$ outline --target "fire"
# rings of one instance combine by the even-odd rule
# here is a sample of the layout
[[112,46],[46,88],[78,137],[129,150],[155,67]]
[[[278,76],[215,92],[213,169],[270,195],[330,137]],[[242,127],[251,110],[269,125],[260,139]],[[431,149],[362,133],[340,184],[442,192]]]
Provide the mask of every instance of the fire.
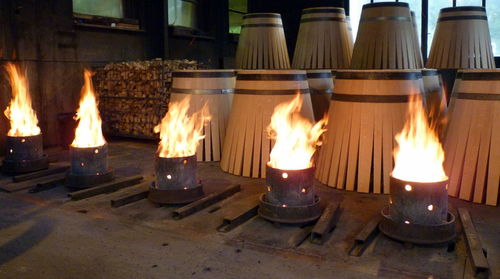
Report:
[[160,141],[158,149],[159,156],[164,158],[181,157],[185,157],[194,155],[200,140],[204,139],[203,130],[204,125],[210,120],[210,117],[206,103],[201,110],[190,115],[188,115],[190,97],[187,97],[179,102],[173,102],[169,104],[169,109],[165,116],[162,118],[161,123],[154,128],[155,133],[160,133]]
[[82,95],[75,119],[80,121],[79,122],[75,132],[75,138],[71,145],[75,147],[95,147],[104,145],[106,142],[103,136],[101,127],[102,123],[98,109],[98,103],[95,96],[92,81],[92,73],[88,70],[84,69],[84,86],[82,87],[81,94]]
[[298,94],[292,101],[278,105],[274,110],[268,130],[269,137],[276,141],[270,154],[270,161],[268,164],[270,167],[287,170],[296,170],[309,168],[313,166],[312,158],[316,150],[316,146],[321,144],[319,138],[326,129],[323,129],[327,122],[326,116],[314,125],[307,119],[303,117],[299,113],[303,103],[302,97]]
[[38,126],[38,120],[35,112],[32,108],[32,104],[28,87],[28,82],[26,78],[26,74],[22,75],[17,67],[11,63],[7,63],[5,67],[9,77],[9,81],[12,89],[12,93],[13,97],[9,105],[4,112],[6,116],[10,121],[11,128],[8,132],[8,136],[14,137],[27,136],[32,136],[40,134],[41,130]]
[[410,97],[408,109],[408,118],[402,131],[395,136],[398,146],[394,151],[395,165],[392,176],[401,180],[417,182],[434,182],[443,181],[447,179],[443,166],[445,155],[437,134],[429,125],[422,102],[420,95],[415,94]]

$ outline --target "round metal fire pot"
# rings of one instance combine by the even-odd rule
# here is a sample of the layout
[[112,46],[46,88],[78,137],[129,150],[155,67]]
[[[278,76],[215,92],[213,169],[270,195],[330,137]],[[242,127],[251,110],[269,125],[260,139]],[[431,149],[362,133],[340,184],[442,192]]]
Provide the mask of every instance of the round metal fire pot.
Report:
[[390,198],[389,213],[392,220],[398,223],[406,223],[426,225],[437,225],[446,222],[448,210],[448,201],[447,188],[448,180],[428,183],[404,181],[390,176]]
[[108,167],[108,158],[107,160],[108,146],[106,142],[104,145],[96,147],[78,147],[70,146],[71,167],[66,176],[66,186],[73,188],[86,188],[110,181],[114,179],[114,173],[112,169]]
[[321,209],[319,205],[319,197],[314,194],[314,167],[300,170],[283,170],[266,166],[266,181],[267,193],[261,196],[260,200],[260,204],[258,212],[261,217],[274,222],[285,223],[290,223],[294,224],[305,223],[315,220],[321,215]]
[[155,172],[156,180],[151,184],[148,199],[154,203],[161,204],[182,204],[191,202],[200,199],[204,194],[202,186],[196,182],[196,172],[197,162],[196,155],[184,157],[165,158],[157,156],[155,160]]
[[7,151],[6,157],[3,161],[3,171],[6,173],[11,173],[15,174],[20,173],[24,173],[36,171],[48,168],[49,163],[48,158],[43,152],[43,138],[42,134],[31,136],[19,136],[21,137],[8,136],[6,141]]
[[415,224],[413,223],[395,222],[389,212],[389,207],[385,207],[381,212],[383,218],[382,219],[379,225],[379,229],[386,235],[391,238],[399,241],[422,245],[427,244],[442,244],[454,241],[456,237],[455,224],[455,216],[450,212],[447,213],[446,219],[442,224],[427,225]]

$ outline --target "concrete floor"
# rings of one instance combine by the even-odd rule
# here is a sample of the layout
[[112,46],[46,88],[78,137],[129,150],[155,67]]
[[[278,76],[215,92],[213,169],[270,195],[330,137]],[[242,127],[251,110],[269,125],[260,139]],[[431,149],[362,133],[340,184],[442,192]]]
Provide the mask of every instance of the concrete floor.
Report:
[[[174,207],[156,208],[145,199],[120,208],[110,208],[109,199],[125,194],[132,188],[79,201],[70,201],[67,197],[68,191],[62,186],[35,194],[24,192],[0,194],[0,279],[17,278],[213,278],[474,278],[462,235],[458,240],[456,251],[448,253],[445,247],[415,247],[410,249],[380,234],[360,258],[346,255],[355,235],[387,202],[388,196],[340,191],[318,184],[318,190],[323,200],[340,200],[343,211],[337,227],[324,245],[320,246],[305,242],[298,247],[290,247],[286,240],[298,232],[300,228],[284,226],[279,228],[257,217],[228,233],[217,232],[216,228],[221,224],[223,216],[242,198],[264,191],[263,180],[238,177],[221,172],[216,163],[200,163],[198,173],[208,192],[225,187],[229,183],[241,183],[243,191],[218,204],[221,209],[211,213],[211,207],[179,221],[173,220],[171,216]],[[492,273],[490,278],[500,278],[500,208],[474,204],[450,198],[453,208],[464,207],[469,209],[483,245],[487,250]],[[126,141],[117,141],[110,144],[110,162],[118,175],[125,176],[142,173],[149,180],[152,175],[155,144]]]

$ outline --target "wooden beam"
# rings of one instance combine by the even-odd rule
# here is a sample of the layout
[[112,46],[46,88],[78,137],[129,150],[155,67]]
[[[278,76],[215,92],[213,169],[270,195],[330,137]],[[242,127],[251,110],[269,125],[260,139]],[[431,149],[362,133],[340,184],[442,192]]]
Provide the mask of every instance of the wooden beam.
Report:
[[470,215],[467,209],[463,208],[459,208],[458,210],[460,218],[464,232],[468,250],[468,254],[470,255],[471,259],[472,266],[474,270],[476,277],[480,275],[484,275],[488,276],[490,272],[490,268],[484,252],[480,239],[473,223]]
[[94,187],[73,192],[68,194],[72,201],[79,200],[106,193],[114,192],[121,189],[134,185],[140,182],[144,177],[140,175],[135,176],[125,177],[116,179],[113,181],[99,185]]
[[362,255],[365,249],[370,245],[372,241],[379,232],[378,228],[378,224],[379,224],[382,218],[380,214],[378,214],[372,218],[355,237],[353,245],[349,251],[349,255],[358,257]]
[[315,244],[319,244],[320,245],[324,243],[328,234],[334,229],[337,223],[339,217],[337,213],[339,209],[339,202],[330,202],[324,210],[320,218],[315,225],[311,233],[310,241]]
[[228,232],[239,226],[252,218],[257,215],[258,211],[259,203],[260,205],[259,196],[262,194],[258,194],[238,202],[238,201],[234,203],[235,205],[225,216],[223,219],[223,223],[217,228],[218,231],[223,232]]
[[60,183],[64,182],[65,177],[65,173],[60,173],[56,174],[50,175],[47,176],[21,182],[13,183],[15,182],[8,183],[0,186],[0,189],[10,193],[24,190],[35,187],[39,184],[56,183]]
[[26,174],[18,175],[12,177],[13,182],[20,182],[29,180],[54,174],[64,172],[69,169],[69,165],[49,165],[49,168],[44,170],[34,172]]
[[173,218],[178,220],[195,213],[207,207],[216,203],[233,195],[241,190],[240,184],[233,184],[220,191],[210,194],[201,199],[173,211]]
[[140,184],[136,186],[129,192],[117,198],[112,199],[110,202],[111,207],[114,208],[120,207],[140,200],[147,198],[147,197],[149,193],[149,189],[151,182],[149,181]]

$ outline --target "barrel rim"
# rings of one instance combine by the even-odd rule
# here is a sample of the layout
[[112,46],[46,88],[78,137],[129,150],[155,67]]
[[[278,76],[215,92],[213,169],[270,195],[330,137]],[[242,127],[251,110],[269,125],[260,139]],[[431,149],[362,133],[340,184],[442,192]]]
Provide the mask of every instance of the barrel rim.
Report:
[[458,7],[449,7],[440,9],[440,13],[452,12],[465,11],[479,11],[486,12],[486,8],[485,7],[477,6],[460,6]]
[[404,7],[409,8],[409,4],[404,2],[380,2],[378,3],[370,3],[363,5],[363,7],[362,9],[372,8],[381,7]]
[[422,76],[432,76],[439,75],[439,73],[437,69],[422,69],[421,72],[422,72]]
[[324,7],[318,7],[306,8],[302,10],[302,15],[306,14],[321,13],[338,13],[345,14],[345,9],[341,7],[335,7],[329,6],[331,7],[326,6]]
[[297,74],[244,74],[242,75],[238,74],[236,79],[240,81],[294,81],[303,81],[307,80],[307,77],[305,73],[299,73]]
[[500,80],[500,70],[496,70],[491,69],[487,70],[459,70],[457,73],[457,78],[458,78],[462,80],[472,80],[470,81],[476,80],[481,81],[496,80]]
[[422,74],[421,70],[359,70],[338,70],[335,75],[335,79],[349,79],[372,80],[415,80],[422,79]]
[[292,69],[239,69],[241,70],[237,70],[237,74],[275,74],[277,73],[282,74],[306,74],[306,70]]
[[277,13],[248,13],[243,16],[243,19],[252,18],[281,18],[281,14]]
[[441,16],[438,18],[438,22],[446,21],[459,20],[483,20],[487,21],[487,16],[485,15],[464,15],[460,16]]
[[234,77],[236,76],[236,72],[231,70],[227,71],[208,71],[204,70],[198,71],[186,71],[182,70],[184,71],[176,71],[172,72],[172,77],[175,78],[219,78],[230,77]]

